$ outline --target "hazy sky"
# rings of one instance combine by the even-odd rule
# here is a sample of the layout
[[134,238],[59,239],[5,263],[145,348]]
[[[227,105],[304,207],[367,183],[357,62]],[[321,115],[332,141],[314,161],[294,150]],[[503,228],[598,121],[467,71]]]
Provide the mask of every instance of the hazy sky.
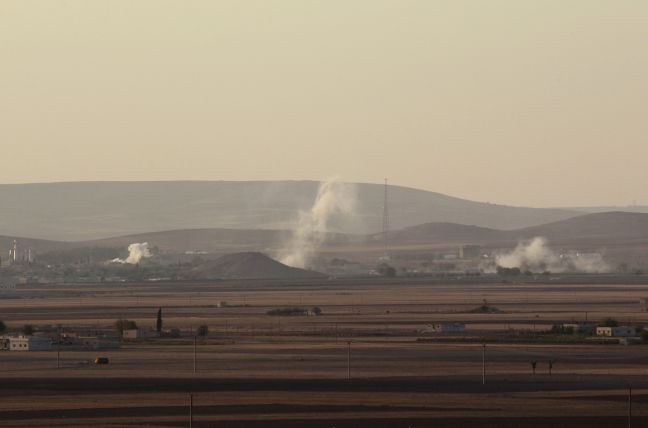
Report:
[[648,203],[648,1],[545,0],[529,1],[233,0],[190,1],[0,0],[0,183],[85,180],[252,179],[318,179],[336,175],[348,181],[378,182],[389,176],[392,183],[422,188],[476,200],[536,206]]

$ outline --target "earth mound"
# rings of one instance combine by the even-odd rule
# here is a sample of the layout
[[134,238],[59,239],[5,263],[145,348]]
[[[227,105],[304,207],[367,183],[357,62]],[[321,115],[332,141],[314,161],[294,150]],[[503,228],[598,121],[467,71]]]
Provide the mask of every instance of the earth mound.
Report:
[[189,276],[193,279],[289,279],[312,278],[323,278],[326,276],[317,272],[291,267],[283,264],[275,260],[260,252],[245,252],[226,255],[214,260],[207,261],[194,268],[189,271]]

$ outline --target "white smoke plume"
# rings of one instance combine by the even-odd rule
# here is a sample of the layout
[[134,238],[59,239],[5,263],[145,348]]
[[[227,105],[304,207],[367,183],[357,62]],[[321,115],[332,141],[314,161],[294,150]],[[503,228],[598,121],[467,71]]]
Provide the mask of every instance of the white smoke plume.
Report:
[[125,259],[115,258],[117,259],[112,260],[112,263],[130,264],[137,264],[144,258],[149,258],[152,256],[149,249],[149,244],[145,242],[146,243],[136,243],[130,244],[128,248],[129,256]]
[[520,242],[512,252],[496,256],[495,260],[497,265],[506,268],[518,268],[523,271],[530,271],[536,273],[548,271],[555,273],[573,272],[584,273],[601,273],[609,271],[609,267],[605,262],[601,254],[597,253],[585,253],[572,252],[559,255],[549,248],[547,239],[542,237],[536,237],[529,241]]
[[324,242],[329,228],[331,219],[338,215],[350,216],[355,212],[357,198],[356,189],[354,185],[339,182],[333,179],[320,184],[316,199],[310,211],[300,213],[298,224],[288,250],[279,260],[283,263],[292,267],[307,268],[314,255]]

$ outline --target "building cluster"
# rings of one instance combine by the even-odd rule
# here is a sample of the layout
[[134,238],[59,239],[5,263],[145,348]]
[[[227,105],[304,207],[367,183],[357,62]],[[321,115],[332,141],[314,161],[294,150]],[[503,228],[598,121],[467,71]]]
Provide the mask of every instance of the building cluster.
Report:
[[30,264],[34,262],[33,254],[31,248],[24,249],[20,254],[19,249],[18,240],[13,240],[11,248],[9,249],[9,253],[8,258],[4,259],[0,256],[0,267],[4,265],[11,266],[9,265],[24,264]]
[[466,330],[465,324],[457,322],[448,322],[444,323],[435,323],[427,325],[419,332],[423,334],[440,333],[458,333],[465,332]]
[[122,333],[122,338],[125,340],[136,340],[154,338],[164,337],[171,338],[176,338],[181,336],[181,331],[176,328],[163,328],[159,333],[155,330],[138,328],[136,329],[125,329]]
[[596,332],[597,336],[602,337],[633,337],[637,336],[636,328],[632,326],[622,326],[612,327],[604,326],[600,326],[596,328]]
[[0,298],[8,298],[15,297],[17,293],[16,290],[16,285],[12,283],[8,283],[0,282]]
[[36,336],[18,335],[20,336],[4,336],[0,337],[0,350],[15,351],[48,351],[52,349],[52,338]]

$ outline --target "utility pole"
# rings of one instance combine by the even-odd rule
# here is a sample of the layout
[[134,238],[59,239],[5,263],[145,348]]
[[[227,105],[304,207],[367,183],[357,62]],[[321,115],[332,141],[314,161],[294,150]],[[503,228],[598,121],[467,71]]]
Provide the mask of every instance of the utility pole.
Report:
[[197,353],[197,337],[198,336],[194,335],[193,358],[193,372],[195,375],[196,371]]
[[189,413],[189,428],[192,428],[193,418],[193,394],[190,394]]
[[632,388],[629,384],[628,387],[628,428],[631,428],[632,412]]
[[349,340],[347,343],[347,380],[350,380],[351,378],[351,343]]
[[486,381],[486,343],[483,343],[482,348],[482,384],[485,385]]
[[60,329],[57,329],[57,369],[60,369],[60,344],[61,338]]

